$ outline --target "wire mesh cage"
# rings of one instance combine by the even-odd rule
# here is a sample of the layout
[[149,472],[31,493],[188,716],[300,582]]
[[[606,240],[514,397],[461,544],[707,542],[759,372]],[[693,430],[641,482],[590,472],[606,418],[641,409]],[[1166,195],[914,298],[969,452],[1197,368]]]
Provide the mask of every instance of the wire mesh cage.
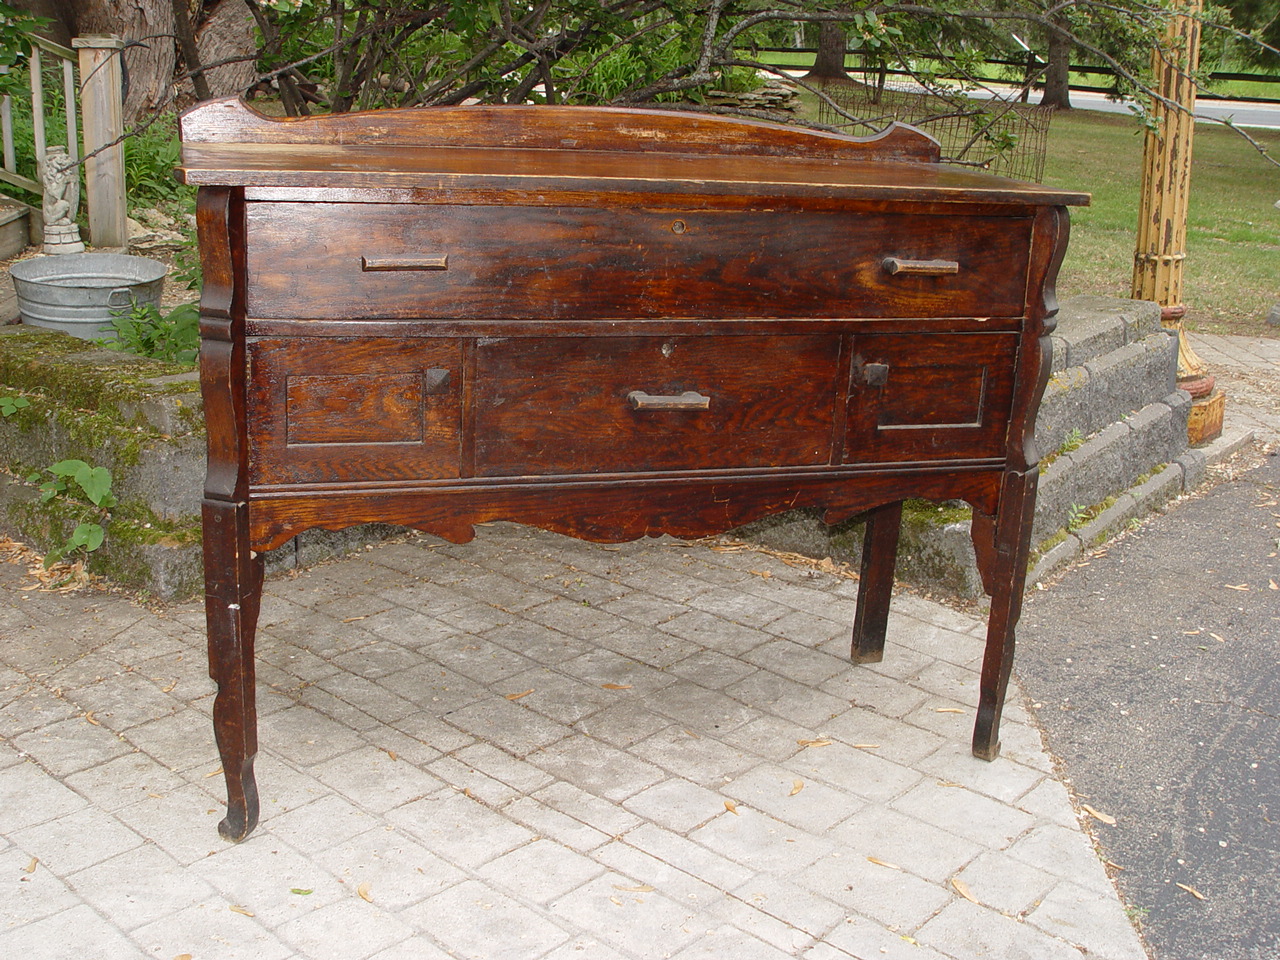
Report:
[[944,161],[986,170],[1002,176],[1038,182],[1042,181],[1052,106],[996,99],[976,99],[957,91],[891,83],[864,83],[855,80],[826,84],[823,91],[846,113],[860,119],[854,122],[823,100],[819,101],[819,123],[865,135],[868,127],[879,128],[894,120],[915,126],[939,141]]

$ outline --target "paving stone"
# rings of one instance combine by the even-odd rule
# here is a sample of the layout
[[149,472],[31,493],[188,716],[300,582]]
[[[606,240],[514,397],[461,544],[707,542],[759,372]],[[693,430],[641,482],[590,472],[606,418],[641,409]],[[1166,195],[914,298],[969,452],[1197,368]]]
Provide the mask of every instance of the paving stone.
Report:
[[887,717],[903,718],[921,705],[929,697],[925,692],[885,676],[881,676],[870,670],[855,669],[836,676],[822,684],[819,689],[845,702],[846,706],[863,706]]
[[284,960],[293,956],[295,952],[256,920],[231,908],[238,905],[219,897],[209,899],[133,931],[130,936],[151,957],[164,960],[187,952],[194,957],[216,957],[220,960]]
[[1079,823],[1074,813],[1066,787],[1058,780],[1047,777],[1016,801],[1016,805],[1039,819],[1049,821],[1072,830],[1079,828]]
[[278,937],[313,960],[360,960],[402,940],[413,933],[413,928],[390,913],[376,902],[370,903],[349,893],[345,898],[319,907],[279,926]]
[[668,672],[709,688],[721,689],[751,674],[758,668],[753,665],[715,650],[701,650],[676,662],[668,667]]
[[441,780],[404,760],[393,758],[385,751],[371,746],[364,746],[314,767],[310,771],[317,779],[371,813],[381,814],[392,808],[437,792],[445,785]]
[[601,742],[580,735],[566,738],[530,756],[529,760],[540,768],[597,796],[616,802],[622,801],[664,778],[664,772],[656,766]]
[[956,875],[981,903],[1008,915],[1017,916],[1029,910],[1042,899],[1061,879],[1050,873],[993,852],[987,852],[977,857]]
[[397,911],[433,896],[467,878],[463,871],[389,825],[379,826],[317,854],[313,860],[325,868],[351,892],[366,883],[374,900],[383,910]]
[[862,707],[855,707],[826,722],[823,733],[850,745],[863,743],[876,744],[875,756],[906,766],[914,767],[949,740],[937,734],[880,714]]
[[115,816],[149,842],[153,843],[179,863],[186,866],[222,848],[226,844],[217,833],[217,825],[225,813],[224,805],[195,785],[187,785],[165,795],[144,800],[116,811]]
[[705,931],[693,922],[699,909],[668,898],[659,892],[629,893],[620,888],[636,887],[648,883],[641,877],[609,873],[553,902],[549,907],[553,915],[599,937],[618,950],[646,957],[672,955],[699,937]]
[[575,730],[593,738],[624,749],[670,725],[669,718],[652,712],[644,702],[631,700],[601,709],[578,721],[574,726]]
[[[196,863],[188,872],[212,885],[227,901],[250,911],[259,922],[276,931],[284,924],[348,897],[352,893],[335,878],[317,868],[312,857],[302,855],[275,837],[264,847],[224,844],[216,853]],[[310,890],[307,894],[294,893],[295,890]]]
[[179,788],[185,782],[182,777],[143,753],[131,752],[99,765],[66,777],[63,783],[87,797],[91,797],[95,808],[106,811],[114,811],[150,796],[163,794]]
[[558,781],[536,792],[534,798],[550,807],[610,836],[621,834],[640,822],[638,817],[616,804],[603,799],[571,783]]
[[430,713],[440,716],[465,707],[484,699],[491,694],[484,686],[430,661],[425,661],[416,666],[379,679],[378,683],[397,695]]
[[847,909],[787,880],[771,874],[759,874],[733,891],[734,895],[748,905],[812,937],[821,937],[833,926],[845,918]]
[[836,924],[825,934],[823,943],[803,954],[804,960],[842,960],[846,957],[865,958],[883,958],[887,960],[944,960],[944,955],[895,929],[891,929],[869,918],[854,914]]
[[853,621],[853,609],[849,611],[849,619],[838,618],[832,607],[830,596],[824,593],[820,595],[828,602],[820,606],[826,616],[802,611],[788,613],[766,625],[766,631],[782,638],[809,648],[831,647],[830,652],[833,656],[843,657],[845,667],[849,665],[849,652],[851,644],[851,629]]
[[418,710],[415,704],[392,693],[384,687],[364,677],[346,673],[338,673],[305,687],[297,699],[300,704],[312,707],[350,728],[361,732],[399,720]]
[[726,858],[754,871],[784,875],[794,873],[829,855],[835,847],[834,841],[819,835],[810,834],[790,824],[761,813],[735,816],[727,812],[690,834],[690,839]]
[[[595,713],[632,696],[630,691],[604,689],[601,683],[590,683],[561,672],[564,664],[554,668],[539,666],[505,680],[501,687],[508,695],[528,693],[520,698],[520,707],[533,710],[558,724],[567,726],[576,724]],[[611,656],[618,655],[604,651]]]
[[764,669],[806,685],[816,686],[831,677],[850,669],[850,661],[825,654],[789,640],[779,639],[760,645],[744,655],[743,659]]
[[304,766],[319,764],[361,746],[363,742],[355,732],[312,708],[299,705],[259,718],[259,742],[289,760]]
[[[522,757],[550,748],[572,733],[569,727],[534,712],[529,706],[500,697],[491,697],[449,712],[447,714],[449,723],[514,755]],[[509,691],[518,694],[528,687]]]
[[95,864],[142,844],[143,838],[109,814],[94,808],[84,808],[53,820],[12,833],[10,839],[23,850],[36,857],[50,869],[62,876]]
[[849,852],[886,861],[927,880],[943,885],[956,873],[985,851],[983,847],[884,806],[874,805],[859,810],[857,814],[834,829],[831,835]]
[[1002,960],[1080,960],[1081,953],[1069,944],[996,912],[960,899],[949,904],[915,933],[916,939],[926,945],[942,947],[955,960],[987,960],[998,956]]
[[535,835],[529,830],[461,793],[443,790],[442,792],[394,809],[385,816],[388,821],[408,833],[437,855],[465,869],[473,870],[481,865],[531,841]]
[[1073,830],[1062,826],[1041,824],[1009,846],[1007,852],[1012,859],[1037,867],[1063,879],[1068,879],[1095,892],[1095,895],[1112,895],[1113,887],[1088,839],[1078,828]]
[[86,800],[63,785],[31,760],[5,767],[0,778],[0,835],[10,836],[27,827],[64,818],[87,807]]
[[72,956],[92,956],[109,957],[113,960],[131,960],[147,956],[135,944],[99,916],[88,905],[79,905],[69,909],[8,931],[0,931],[0,955],[28,960],[64,960]]
[[724,618],[720,614],[701,610],[692,610],[660,625],[659,629],[688,641],[698,647],[711,648],[727,655],[738,656],[773,638],[753,625],[746,625]]
[[115,925],[126,931],[148,924],[210,897],[215,892],[212,886],[155,845],[145,844],[69,876],[67,881],[81,897]]
[[722,890],[734,889],[756,874],[752,870],[723,857],[675,832],[648,821],[635,827],[622,836],[625,843],[642,851],[650,856]]
[[453,956],[470,960],[534,960],[568,939],[568,934],[541,914],[477,881],[466,881],[404,912],[402,916],[446,946]]
[[[754,811],[762,811],[785,822],[815,834],[820,834],[857,811],[858,804],[823,784],[800,780],[792,769],[771,764],[761,764],[721,788],[722,793],[735,799],[740,806],[740,813],[747,814],[741,807],[749,807]],[[801,789],[795,789],[799,781]]]
[[444,949],[428,939],[423,935],[416,935],[377,952],[371,956],[368,960],[448,960],[449,955]]
[[590,851],[610,840],[610,835],[531,797],[521,797],[502,807],[503,814],[528,828],[536,834],[549,838],[581,852]]
[[925,780],[903,796],[891,802],[890,806],[894,809],[991,849],[1003,849],[1036,825],[1036,821],[1031,816],[1011,806],[964,789],[945,786],[933,780]]
[[716,738],[698,735],[677,725],[672,725],[632,745],[630,752],[682,778],[706,786],[714,787],[736,776],[757,762],[757,758]]
[[710,931],[696,942],[674,956],[674,960],[719,960],[726,957],[732,957],[736,960],[780,960],[792,957],[792,953],[764,942],[729,925],[726,925]]
[[622,955],[593,936],[579,935],[573,937],[560,946],[544,955],[543,960],[592,960],[627,960]]
[[679,778],[673,778],[643,790],[622,803],[624,807],[661,827],[684,834],[723,812],[724,800],[723,796],[687,780]]
[[491,861],[478,869],[477,874],[492,886],[504,889],[517,896],[543,905],[594,879],[603,873],[605,868],[593,860],[551,839],[536,839],[527,844]]
[[847,790],[855,796],[880,802],[902,795],[921,779],[921,774],[916,770],[879,756],[879,749],[861,748],[837,741],[828,745],[809,747],[780,766],[807,781],[820,780],[838,790]]
[[817,728],[848,709],[848,704],[837,697],[767,670],[760,670],[725,689],[725,693],[750,705],[754,708],[772,713],[799,724]]
[[895,870],[871,863],[862,855],[843,850],[838,850],[793,875],[792,879],[797,883],[852,910],[886,925],[907,931],[914,930],[938,912],[953,897],[944,888],[901,870]]
[[74,718],[45,726],[14,739],[14,744],[26,754],[34,759],[45,769],[56,776],[61,777],[107,761],[131,751],[132,747],[110,731],[87,722],[82,718]]
[[683,604],[638,590],[632,590],[623,595],[601,604],[600,608],[610,613],[627,619],[647,628],[666,622],[687,611],[687,607]]
[[335,795],[328,795],[263,821],[259,828],[266,827],[271,835],[279,838],[298,851],[305,853],[319,853],[367,832],[379,823],[377,819],[343,798]]
[[710,690],[688,681],[679,681],[646,698],[646,707],[668,717],[680,725],[697,733],[718,736],[749,721],[757,715],[755,711],[738,700],[721,692]]
[[800,741],[818,739],[817,733],[810,727],[794,723],[779,717],[763,715],[741,726],[718,734],[718,738],[729,744],[740,748],[758,757],[778,762],[786,760],[803,749]]
[[29,685],[16,697],[0,710],[0,737],[11,739],[22,734],[68,718],[74,715],[83,715],[84,711],[65,699],[54,696],[42,686],[33,683]]
[[499,626],[485,632],[483,636],[543,666],[552,666],[590,651],[594,644],[543,625],[522,620]]
[[918,762],[917,769],[939,779],[961,784],[966,788],[986,795],[1005,803],[1013,803],[1040,783],[1045,777],[1044,773],[1015,762],[1002,753],[1001,757],[991,763],[975,762],[968,743],[953,739],[944,742],[932,753]]
[[[0,877],[4,877],[3,886],[4,894],[0,899],[0,945],[5,932],[39,920],[44,917],[70,909],[80,904],[82,900],[60,876],[33,859],[31,853],[6,841],[6,848],[0,851]],[[21,956],[18,954],[5,954],[5,956]]]

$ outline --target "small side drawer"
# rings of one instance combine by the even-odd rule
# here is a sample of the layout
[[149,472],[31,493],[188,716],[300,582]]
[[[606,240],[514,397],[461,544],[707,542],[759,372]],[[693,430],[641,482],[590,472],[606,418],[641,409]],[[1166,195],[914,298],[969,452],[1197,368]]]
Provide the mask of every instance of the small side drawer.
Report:
[[595,318],[733,318],[1018,317],[1023,316],[1031,221],[1023,217],[921,215],[878,211],[670,210],[451,205],[256,202],[247,206],[248,316],[261,319],[496,318],[541,320]]
[[513,338],[479,342],[476,354],[475,413],[476,474],[482,476],[597,474],[659,470],[691,470],[824,464],[830,462],[839,355],[838,336],[732,336],[720,337]]
[[843,462],[916,462],[949,459],[979,459],[1004,457],[1016,370],[1018,333],[980,333],[972,334],[907,334],[855,335]]
[[459,472],[461,427],[461,347],[458,341],[413,339],[279,338],[249,340],[248,434],[251,484],[381,481],[457,477]]

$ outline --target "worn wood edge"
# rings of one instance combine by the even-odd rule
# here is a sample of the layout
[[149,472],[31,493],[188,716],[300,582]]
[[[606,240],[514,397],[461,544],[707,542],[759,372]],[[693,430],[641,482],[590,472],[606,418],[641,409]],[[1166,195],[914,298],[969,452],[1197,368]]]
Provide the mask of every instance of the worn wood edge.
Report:
[[[835,472],[787,477],[677,478],[644,481],[619,478],[515,483],[480,477],[475,484],[428,485],[319,491],[312,487],[294,492],[251,490],[251,541],[255,550],[268,551],[309,529],[339,530],[365,522],[382,522],[420,529],[459,543],[472,539],[475,524],[494,521],[517,522],[596,542],[614,543],[664,535],[691,537],[717,534],[769,515],[805,507],[821,507],[829,524],[906,497],[936,499],[959,497],[981,509],[994,510],[1001,472],[997,465],[979,464],[925,471]],[[956,475],[966,476],[963,488],[956,487]],[[564,502],[567,493],[576,493],[571,506]]]
[[179,116],[181,139],[187,142],[318,144],[380,144],[484,146],[521,146],[545,149],[623,149],[656,152],[775,156],[811,156],[838,159],[892,159],[937,163],[941,147],[930,135],[912,126],[895,122],[878,134],[859,137],[766,121],[719,116],[699,112],[638,108],[579,106],[490,105],[408,108],[335,114],[303,118],[271,118],[252,108],[239,96],[200,103]]

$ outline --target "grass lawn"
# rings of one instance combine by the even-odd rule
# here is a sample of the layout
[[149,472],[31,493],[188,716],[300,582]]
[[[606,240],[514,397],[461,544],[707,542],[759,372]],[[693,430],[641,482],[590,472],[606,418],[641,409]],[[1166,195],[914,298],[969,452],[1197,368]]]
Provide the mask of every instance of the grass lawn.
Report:
[[[1280,210],[1273,205],[1280,199],[1280,168],[1265,162],[1250,145],[1231,130],[1202,123],[1196,129],[1183,292],[1188,308],[1188,327],[1205,332],[1280,335],[1280,331],[1262,322],[1270,306],[1280,300]],[[1131,281],[1143,141],[1137,125],[1126,117],[1082,110],[1058,113],[1052,121],[1046,166],[1045,182],[1092,193],[1093,205],[1072,210],[1072,239],[1058,284],[1060,296],[1089,293],[1128,297]],[[1280,132],[1254,131],[1254,135],[1280,158]]]

